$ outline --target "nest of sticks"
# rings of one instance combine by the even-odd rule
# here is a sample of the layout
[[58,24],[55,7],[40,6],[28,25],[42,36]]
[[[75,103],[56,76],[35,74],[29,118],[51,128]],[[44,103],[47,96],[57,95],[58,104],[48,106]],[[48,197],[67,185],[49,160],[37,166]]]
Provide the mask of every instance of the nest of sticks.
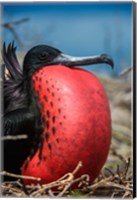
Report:
[[[78,171],[82,166],[82,162],[79,162],[75,169],[71,172],[66,174],[59,179],[53,182],[46,184],[40,184],[40,180],[40,179],[33,177],[23,176],[3,171],[0,172],[1,176],[6,176],[15,177],[15,181],[3,182],[1,184],[1,190],[2,196],[19,197],[59,197],[79,197],[77,198],[84,197],[109,197],[114,198],[112,197],[132,198],[133,194],[132,173],[130,169],[131,165],[130,158],[126,159],[121,155],[117,154],[117,152],[113,149],[111,149],[111,154],[116,157],[122,162],[121,167],[118,163],[113,171],[108,168],[104,168],[98,177],[93,184],[89,185],[89,177],[86,173],[76,179],[75,176]],[[39,183],[36,185],[24,185],[22,181],[23,178],[32,179],[36,179]],[[77,183],[77,189],[73,189],[73,185]]]

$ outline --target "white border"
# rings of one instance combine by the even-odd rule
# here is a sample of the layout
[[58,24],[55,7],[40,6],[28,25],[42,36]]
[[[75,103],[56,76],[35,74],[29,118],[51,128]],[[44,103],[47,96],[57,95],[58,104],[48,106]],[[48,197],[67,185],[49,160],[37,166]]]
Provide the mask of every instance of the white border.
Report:
[[[37,3],[46,2],[44,3],[49,2],[85,2],[83,3],[90,2],[103,2],[101,3],[106,2],[133,2],[137,3],[137,0],[114,0],[112,1],[108,0],[102,1],[104,0],[85,0],[87,1],[81,0],[65,0],[67,1],[61,0],[39,0],[41,1],[35,0],[22,0],[24,1],[20,0],[22,1],[16,0],[4,0],[2,1],[0,0],[0,15],[1,13],[1,4],[6,2],[7,3],[16,3],[16,2],[20,4],[21,3],[31,3],[35,2]],[[88,199],[99,200],[101,199],[96,198],[81,198],[84,199]],[[10,198],[12,200],[17,199],[21,199],[23,198],[19,198],[13,197],[15,198]],[[2,111],[2,107],[0,102],[0,114]],[[9,199],[9,198],[4,198],[0,196],[0,198],[4,200]],[[1,32],[0,34],[0,44],[2,40],[1,36]],[[32,199],[36,199],[34,198],[24,198],[28,200]],[[0,146],[0,155],[3,155],[1,153],[1,144]],[[0,97],[2,93],[2,92],[0,89]],[[105,198],[107,197],[103,198],[102,199],[111,199],[109,198]],[[43,200],[43,198],[39,198],[37,199]],[[49,200],[52,198],[47,198],[45,199]],[[0,17],[0,24],[1,22],[1,15]],[[1,156],[0,157],[0,164],[1,162]],[[0,122],[0,128],[1,126],[1,120]],[[72,199],[71,200],[75,199],[75,198],[70,198]],[[116,198],[116,199],[117,200],[119,200],[119,198]],[[63,199],[67,199],[65,198],[60,198]],[[135,198],[133,199],[137,199],[137,197]],[[76,199],[78,199],[80,198],[76,198]],[[115,199],[114,197],[113,199],[115,200]],[[137,23],[137,18],[136,21]],[[0,76],[1,78],[1,73]],[[0,181],[1,183],[1,178]],[[130,199],[129,197],[128,199]]]

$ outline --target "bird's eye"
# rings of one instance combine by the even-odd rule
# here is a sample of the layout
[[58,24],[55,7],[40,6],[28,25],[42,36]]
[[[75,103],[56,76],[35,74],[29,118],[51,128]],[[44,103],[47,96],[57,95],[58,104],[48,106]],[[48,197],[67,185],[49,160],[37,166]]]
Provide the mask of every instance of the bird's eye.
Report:
[[48,57],[48,53],[45,51],[43,51],[43,52],[39,54],[39,59],[41,59],[42,60],[47,58]]

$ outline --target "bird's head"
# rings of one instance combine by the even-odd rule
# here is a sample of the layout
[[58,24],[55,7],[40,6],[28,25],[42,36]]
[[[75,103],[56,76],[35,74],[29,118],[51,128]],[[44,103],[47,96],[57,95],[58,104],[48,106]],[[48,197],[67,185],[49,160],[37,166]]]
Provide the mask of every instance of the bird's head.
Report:
[[108,54],[103,54],[94,56],[82,57],[74,57],[63,54],[61,51],[53,47],[46,45],[39,45],[30,49],[26,55],[24,59],[23,66],[23,73],[26,75],[32,75],[34,72],[42,67],[48,66],[51,65],[63,65],[69,67],[73,67],[87,65],[102,63],[106,63],[112,66],[113,68],[113,61],[110,56],[106,55]]
[[23,66],[23,71],[25,74],[29,72],[29,73],[33,73],[36,70],[43,66],[51,64],[56,57],[58,57],[58,56],[61,52],[58,50],[52,47],[52,49],[50,46],[44,45],[39,45],[37,46],[36,46],[30,49],[26,55],[24,59]]

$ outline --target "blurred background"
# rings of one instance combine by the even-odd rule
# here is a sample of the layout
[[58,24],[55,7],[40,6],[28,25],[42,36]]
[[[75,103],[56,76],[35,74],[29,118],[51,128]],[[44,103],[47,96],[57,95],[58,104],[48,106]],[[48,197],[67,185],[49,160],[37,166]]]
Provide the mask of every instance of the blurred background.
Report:
[[7,43],[15,40],[17,46],[19,51],[23,50],[25,51],[37,44],[46,44],[54,46],[58,48],[65,53],[76,56],[81,56],[94,55],[103,53],[107,53],[113,57],[115,64],[115,69],[112,71],[109,67],[103,66],[88,66],[87,69],[97,72],[117,76],[121,70],[132,65],[132,58],[131,54],[132,46],[132,28],[133,24],[132,9],[132,2],[127,2],[123,3],[117,2],[100,3],[100,2],[75,3],[64,2],[52,3],[2,3],[2,32],[3,40]]

